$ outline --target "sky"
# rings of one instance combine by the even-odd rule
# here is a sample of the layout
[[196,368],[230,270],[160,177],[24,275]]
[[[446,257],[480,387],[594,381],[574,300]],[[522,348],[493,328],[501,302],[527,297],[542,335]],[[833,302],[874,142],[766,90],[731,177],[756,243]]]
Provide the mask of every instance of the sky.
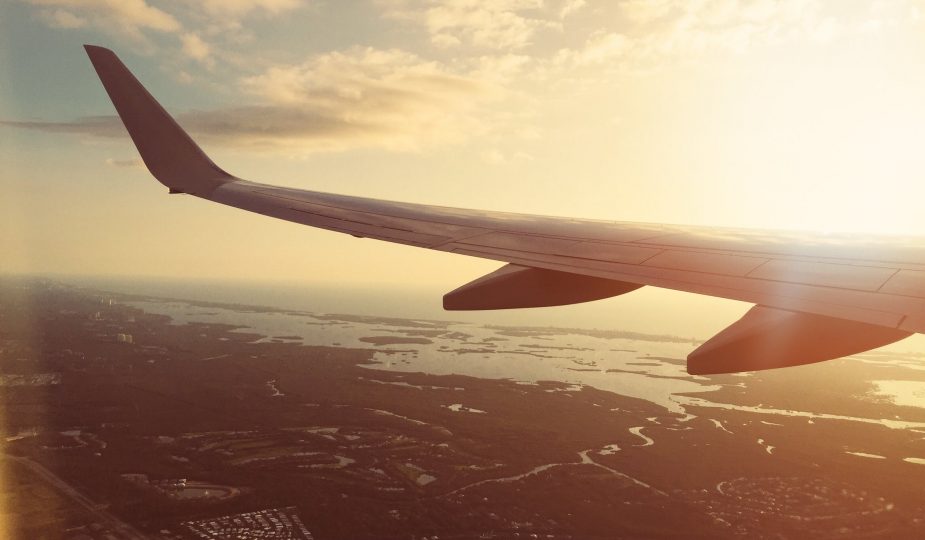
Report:
[[[365,240],[273,220],[183,196],[172,196],[146,172],[80,45],[88,43],[111,47],[222,168],[249,181],[428,204],[614,220],[820,231],[852,231],[925,236],[925,0],[171,0],[7,0],[0,9],[0,272],[233,279],[355,286],[416,287],[447,291],[496,268],[498,263]],[[655,305],[727,317],[743,305],[642,289],[628,306]]]

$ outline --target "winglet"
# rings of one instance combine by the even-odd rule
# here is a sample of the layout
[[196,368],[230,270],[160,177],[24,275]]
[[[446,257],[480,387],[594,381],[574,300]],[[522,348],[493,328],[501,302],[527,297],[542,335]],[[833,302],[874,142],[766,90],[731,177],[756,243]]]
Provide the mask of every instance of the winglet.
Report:
[[150,94],[111,50],[93,45],[83,45],[102,83],[149,171],[158,180],[172,191],[207,196],[217,187],[234,179],[214,163]]

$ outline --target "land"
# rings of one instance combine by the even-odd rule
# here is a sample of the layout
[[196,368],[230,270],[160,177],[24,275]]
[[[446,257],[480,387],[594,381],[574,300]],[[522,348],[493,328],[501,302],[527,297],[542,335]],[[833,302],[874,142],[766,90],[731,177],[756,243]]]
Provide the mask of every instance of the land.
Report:
[[[925,466],[904,459],[925,454],[924,432],[823,416],[836,415],[925,422],[921,409],[852,398],[870,389],[863,363],[845,360],[795,371],[781,370],[750,378],[718,377],[710,400],[756,408],[756,412],[687,403],[685,416],[649,402],[593,388],[550,381],[527,385],[509,380],[373,370],[377,346],[424,342],[450,331],[437,323],[331,315],[330,320],[374,322],[403,335],[373,341],[370,348],[312,347],[285,335],[273,340],[224,324],[171,324],[170,318],[127,306],[123,296],[79,289],[43,280],[10,278],[0,281],[0,369],[3,500],[11,535],[16,538],[193,538],[226,536],[235,519],[249,527],[278,527],[272,538],[570,538],[803,538],[921,538],[925,533]],[[565,349],[553,329],[504,329],[510,339],[537,331],[550,338],[550,350]],[[767,409],[811,411],[817,416],[768,415]],[[658,360],[640,355],[640,365]]]

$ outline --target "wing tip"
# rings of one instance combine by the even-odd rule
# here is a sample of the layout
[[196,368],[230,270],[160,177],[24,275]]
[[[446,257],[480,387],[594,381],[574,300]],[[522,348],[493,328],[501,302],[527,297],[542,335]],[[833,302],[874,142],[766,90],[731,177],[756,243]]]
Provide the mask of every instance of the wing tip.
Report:
[[113,58],[117,58],[115,52],[108,48],[102,46],[90,44],[84,44],[83,47],[85,51],[92,61],[102,60],[104,57]]
[[215,188],[235,179],[211,160],[145,88],[112,50],[98,45],[84,44],[84,48],[102,84],[147,167],[154,177],[173,191],[208,196]]

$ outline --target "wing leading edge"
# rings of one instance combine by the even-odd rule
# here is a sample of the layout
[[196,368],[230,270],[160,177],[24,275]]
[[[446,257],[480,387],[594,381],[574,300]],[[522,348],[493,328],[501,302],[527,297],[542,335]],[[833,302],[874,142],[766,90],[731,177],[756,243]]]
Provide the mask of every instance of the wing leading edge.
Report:
[[615,296],[647,285],[755,303],[757,307],[688,356],[690,373],[719,373],[772,368],[820,361],[879,347],[925,329],[925,243],[909,238],[816,237],[798,234],[572,219],[411,204],[279,187],[241,180],[218,168],[137,80],[110,49],[86,45],[90,59],[149,171],[172,192],[180,192],[264,215],[346,234],[501,261],[510,265],[447,294],[444,301],[447,309],[491,309],[559,305]]

